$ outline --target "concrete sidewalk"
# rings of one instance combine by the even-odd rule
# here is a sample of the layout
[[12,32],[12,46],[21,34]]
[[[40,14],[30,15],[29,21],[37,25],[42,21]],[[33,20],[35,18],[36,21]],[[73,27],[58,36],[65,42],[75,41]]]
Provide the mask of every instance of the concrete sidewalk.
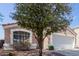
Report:
[[[53,52],[56,52],[62,54],[62,56],[79,56],[79,49],[74,49],[70,50],[58,50]],[[52,50],[51,53],[53,53]]]

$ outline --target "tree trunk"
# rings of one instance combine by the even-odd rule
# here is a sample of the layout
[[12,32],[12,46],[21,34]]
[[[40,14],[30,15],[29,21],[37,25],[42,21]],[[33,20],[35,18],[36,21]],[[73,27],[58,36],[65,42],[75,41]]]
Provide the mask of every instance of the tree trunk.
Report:
[[42,52],[43,46],[43,41],[40,41],[39,44],[39,56],[42,56]]
[[42,49],[40,49],[39,52],[39,56],[42,56]]

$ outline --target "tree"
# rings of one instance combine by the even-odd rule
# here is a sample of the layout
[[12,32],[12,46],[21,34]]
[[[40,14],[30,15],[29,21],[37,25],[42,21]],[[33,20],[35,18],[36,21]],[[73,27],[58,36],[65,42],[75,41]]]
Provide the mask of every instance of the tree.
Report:
[[[0,22],[4,21],[3,20],[3,16],[4,17],[0,12]],[[1,22],[0,24],[1,26]]]
[[42,56],[43,42],[46,37],[52,33],[62,30],[65,30],[70,23],[70,22],[69,18],[70,20],[71,8],[69,4],[63,4],[55,3],[51,4],[45,3],[33,3],[29,4],[23,3],[25,4],[16,4],[16,9],[15,7],[16,12],[14,13],[12,13],[12,18],[16,20],[19,26],[23,27],[21,28],[31,29],[34,34],[39,46],[39,56]]

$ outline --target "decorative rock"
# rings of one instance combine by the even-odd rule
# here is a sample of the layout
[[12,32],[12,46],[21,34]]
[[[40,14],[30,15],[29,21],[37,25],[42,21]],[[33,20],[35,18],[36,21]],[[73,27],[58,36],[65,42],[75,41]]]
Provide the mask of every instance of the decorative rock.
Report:
[[3,49],[6,50],[13,50],[13,48],[11,48],[10,44],[6,43],[3,44]]

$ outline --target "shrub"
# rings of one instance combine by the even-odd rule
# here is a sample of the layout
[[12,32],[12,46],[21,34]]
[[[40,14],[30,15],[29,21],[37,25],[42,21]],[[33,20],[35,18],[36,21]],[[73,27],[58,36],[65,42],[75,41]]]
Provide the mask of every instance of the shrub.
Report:
[[9,56],[15,56],[15,54],[10,52],[8,55]]
[[27,40],[26,40],[23,42],[22,43],[23,46],[27,46],[29,48],[31,45],[29,41]]
[[4,43],[4,40],[0,40],[0,48],[2,48]]
[[49,45],[51,46],[48,46],[49,50],[54,50],[54,46],[53,45]]
[[22,50],[30,50],[30,46],[31,46],[30,42],[27,40],[23,41],[25,42],[21,42],[22,48]]
[[30,46],[31,46],[30,42],[27,40],[23,41],[22,41],[16,44],[15,45],[15,49],[21,51],[19,50],[23,51],[30,50]]

